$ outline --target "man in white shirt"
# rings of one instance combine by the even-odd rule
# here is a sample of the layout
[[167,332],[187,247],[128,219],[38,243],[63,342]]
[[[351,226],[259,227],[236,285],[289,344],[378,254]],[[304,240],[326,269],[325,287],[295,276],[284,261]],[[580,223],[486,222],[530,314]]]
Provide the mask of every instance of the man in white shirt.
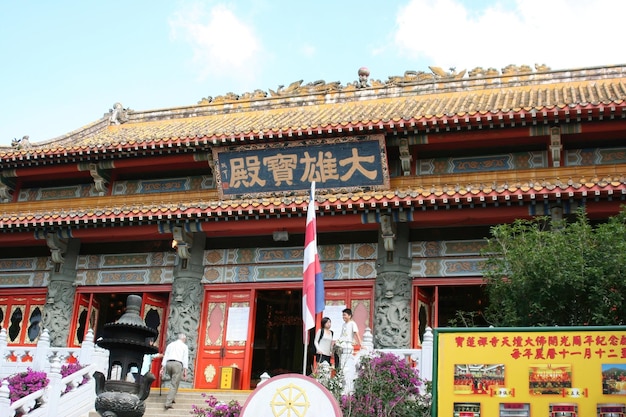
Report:
[[335,357],[335,367],[345,366],[346,359],[352,356],[355,345],[361,345],[361,340],[358,327],[356,323],[352,318],[352,310],[349,308],[345,308],[342,312],[342,317],[344,321],[339,339],[337,340],[337,344],[341,349],[341,358]]
[[186,343],[187,338],[185,334],[181,333],[176,341],[170,343],[166,348],[162,363],[161,373],[162,375],[166,374],[170,376],[171,387],[167,395],[164,407],[165,410],[172,408],[181,379],[187,378],[188,358],[188,347]]

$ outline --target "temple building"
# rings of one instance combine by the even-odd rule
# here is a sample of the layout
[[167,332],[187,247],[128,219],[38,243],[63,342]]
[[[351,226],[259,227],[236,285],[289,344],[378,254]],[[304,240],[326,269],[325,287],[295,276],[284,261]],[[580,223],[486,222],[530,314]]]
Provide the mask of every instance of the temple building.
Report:
[[350,307],[361,333],[370,328],[377,348],[419,348],[425,328],[447,326],[457,311],[481,311],[487,302],[482,290],[481,251],[493,225],[545,215],[565,219],[582,206],[594,222],[618,213],[626,195],[626,65],[559,70],[544,66],[510,66],[498,69],[408,71],[383,81],[371,78],[368,68],[355,69],[354,83],[297,82],[272,90],[208,97],[190,106],[138,111],[116,102],[99,120],[57,138],[36,143],[25,136],[0,150],[0,322],[10,345],[35,345],[43,327],[49,330],[53,346],[79,346],[89,328],[99,335],[104,325],[121,317],[128,294],[142,296],[142,318],[157,331],[160,350],[181,331],[187,334],[192,368],[190,386],[206,389],[218,388],[221,367],[238,367],[242,375],[235,388],[253,388],[261,373],[301,372],[305,352],[302,342],[302,269],[305,226],[311,181],[316,183],[317,240],[325,284],[326,313],[340,329],[341,308]]

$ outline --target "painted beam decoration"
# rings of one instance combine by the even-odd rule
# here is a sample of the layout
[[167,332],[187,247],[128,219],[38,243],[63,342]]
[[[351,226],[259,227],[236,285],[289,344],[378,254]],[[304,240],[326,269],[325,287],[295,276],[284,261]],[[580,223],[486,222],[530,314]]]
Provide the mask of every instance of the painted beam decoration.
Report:
[[316,181],[317,188],[335,191],[350,191],[383,189],[389,187],[389,175],[383,135],[373,135],[353,138],[338,138],[315,141],[301,141],[271,144],[222,147],[213,150],[216,163],[216,177],[218,189],[222,198],[248,197],[269,194],[285,195],[309,189],[312,181]]

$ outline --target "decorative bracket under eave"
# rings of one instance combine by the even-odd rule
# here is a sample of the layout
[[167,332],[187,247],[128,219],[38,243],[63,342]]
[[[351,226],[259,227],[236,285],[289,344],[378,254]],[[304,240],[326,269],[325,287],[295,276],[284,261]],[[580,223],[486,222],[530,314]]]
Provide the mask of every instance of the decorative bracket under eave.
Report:
[[192,247],[193,239],[193,234],[186,231],[181,227],[176,226],[172,228],[173,239],[172,243],[172,247],[177,251],[177,255],[182,259],[189,259],[191,255],[190,252]]
[[110,171],[113,167],[113,162],[109,161],[110,162],[101,162],[97,164],[93,163],[80,163],[78,167],[79,171],[89,171],[94,181],[94,186],[96,191],[102,195],[106,194],[108,185],[110,178]]
[[395,223],[393,220],[391,215],[381,215],[380,220],[381,236],[383,240],[384,247],[387,252],[394,252],[394,242],[396,238],[395,227]]
[[563,148],[561,140],[561,129],[559,126],[550,128],[550,149],[554,168],[555,167],[560,167],[561,163],[561,153]]
[[13,193],[15,190],[15,178],[17,174],[15,170],[2,170],[0,173],[0,201],[5,202],[13,200]]
[[51,232],[47,232],[45,238],[47,244],[51,251],[51,258],[54,263],[59,264],[64,262],[63,255],[67,252],[68,240],[60,237],[57,233]]
[[408,139],[402,138],[400,141],[399,147],[401,164],[402,171],[404,176],[409,176],[410,172],[412,157],[409,150]]
[[213,174],[214,177],[215,175],[215,159],[213,158],[213,154],[210,152],[201,152],[203,153],[197,152],[199,153],[194,153],[194,160],[199,161],[206,161]]
[[13,185],[11,181],[1,175],[0,176],[0,201],[4,202],[11,201],[13,197],[14,186]]

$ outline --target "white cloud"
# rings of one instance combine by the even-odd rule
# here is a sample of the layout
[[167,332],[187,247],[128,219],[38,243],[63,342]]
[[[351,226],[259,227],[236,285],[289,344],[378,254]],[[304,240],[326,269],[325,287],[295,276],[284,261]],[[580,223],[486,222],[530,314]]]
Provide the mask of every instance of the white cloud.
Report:
[[561,69],[626,63],[626,58],[620,35],[626,8],[626,3],[622,0],[519,0],[508,2],[505,9],[501,3],[495,2],[485,9],[479,10],[470,8],[459,0],[410,0],[408,4],[399,11],[396,21],[395,44],[399,53],[445,69],[455,67],[459,70],[479,67],[494,67],[500,69],[509,64],[524,65],[545,64],[554,69]]
[[224,76],[248,81],[254,77],[255,73],[253,69],[259,65],[263,52],[263,48],[253,26],[248,25],[238,18],[234,11],[227,6],[221,4],[213,6],[210,10],[206,10],[204,6],[199,4],[194,4],[174,13],[169,23],[172,37],[176,40],[180,40],[187,43],[192,49],[193,53],[192,61],[200,79],[205,79],[212,76]]

